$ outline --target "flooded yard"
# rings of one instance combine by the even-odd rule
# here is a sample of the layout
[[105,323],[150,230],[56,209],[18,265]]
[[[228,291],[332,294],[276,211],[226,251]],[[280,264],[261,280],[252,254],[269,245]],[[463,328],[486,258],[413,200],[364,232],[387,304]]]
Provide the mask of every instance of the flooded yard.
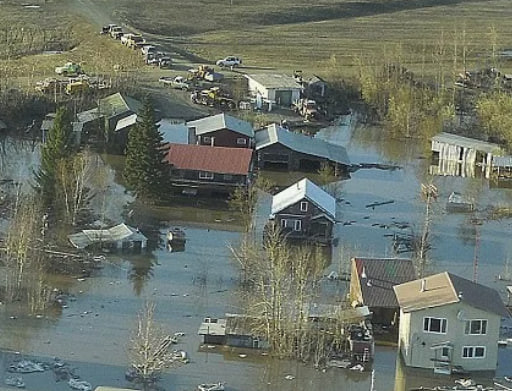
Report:
[[[156,320],[173,332],[184,332],[175,348],[184,350],[190,355],[190,363],[166,371],[159,385],[165,390],[192,391],[199,383],[225,381],[227,391],[264,390],[296,391],[309,390],[369,390],[372,373],[332,369],[322,372],[302,363],[271,359],[256,350],[243,352],[217,347],[204,347],[197,331],[204,316],[222,317],[226,312],[238,312],[237,275],[228,245],[236,245],[241,236],[234,217],[226,208],[212,212],[202,200],[196,207],[176,205],[149,215],[141,206],[133,212],[133,218],[146,216],[146,225],[156,226],[157,243],[164,244],[167,228],[178,225],[186,232],[187,240],[184,252],[170,252],[162,244],[148,254],[132,255],[107,255],[103,268],[88,278],[54,277],[54,287],[69,293],[64,308],[36,316],[27,316],[21,306],[1,304],[0,312],[0,380],[5,378],[9,364],[22,356],[50,363],[57,357],[69,364],[81,378],[94,386],[103,385],[133,388],[123,377],[128,365],[127,348],[130,335],[136,324],[137,315],[146,300],[156,302]],[[495,279],[501,273],[511,253],[511,219],[482,221],[482,225],[471,225],[467,214],[448,214],[444,207],[451,191],[472,195],[479,210],[498,203],[510,206],[512,190],[491,189],[487,180],[444,176],[429,177],[429,153],[417,143],[380,141],[375,129],[354,129],[354,124],[346,121],[346,125],[323,129],[317,136],[346,147],[352,163],[384,163],[401,166],[397,170],[360,169],[341,182],[338,206],[337,244],[332,251],[332,264],[325,270],[347,271],[350,256],[395,256],[390,235],[395,232],[421,232],[425,207],[420,195],[421,184],[432,180],[439,190],[439,199],[433,204],[431,249],[428,270],[435,272],[447,270],[471,280],[476,276],[480,282],[496,289],[505,297],[505,282]],[[400,364],[395,347],[377,347],[374,363],[376,390],[405,391],[412,387],[452,383],[450,378],[433,376],[431,371],[405,371]],[[28,391],[57,391],[71,390],[66,382],[56,382],[52,371],[22,375]],[[270,211],[270,195],[261,195],[256,216],[257,226],[262,227]],[[501,349],[498,376],[512,373],[512,349]],[[347,287],[341,282],[326,282],[329,291],[341,296]],[[2,168],[12,164],[12,156],[1,157]],[[121,199],[110,212],[119,215],[123,207]],[[285,177],[291,182],[304,174],[294,173]],[[366,207],[371,203],[393,201],[382,206]],[[112,186],[113,195],[122,194],[122,189]],[[27,152],[27,161],[34,165],[31,153]],[[274,173],[268,175],[274,178],[284,177]],[[0,389],[8,389],[1,380]]]

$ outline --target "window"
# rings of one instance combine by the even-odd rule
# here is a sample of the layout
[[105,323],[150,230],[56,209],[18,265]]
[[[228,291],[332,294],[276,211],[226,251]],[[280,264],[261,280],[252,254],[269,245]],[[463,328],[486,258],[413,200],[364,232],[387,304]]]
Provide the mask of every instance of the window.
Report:
[[487,320],[467,320],[465,324],[465,334],[470,335],[485,335],[487,331]]
[[449,358],[450,356],[450,348],[448,347],[443,347],[441,350],[441,357],[444,358]]
[[230,174],[224,174],[224,180],[232,180],[233,178],[234,177]]
[[295,220],[294,225],[294,231],[301,231],[301,220]]
[[206,144],[207,142],[207,144],[211,144],[211,140],[212,140],[210,136],[203,136],[202,138],[202,142]]
[[307,212],[308,208],[308,202],[304,201],[300,203],[300,211],[305,212]]
[[199,174],[199,179],[206,179],[210,180],[214,178],[214,174],[212,172],[208,172],[200,171]]
[[286,219],[282,219],[280,222],[282,228],[286,228],[287,226],[287,221]]
[[485,352],[486,348],[483,346],[464,346],[462,352],[462,358],[484,358],[485,356]]
[[435,318],[427,317],[425,318],[424,319],[424,332],[435,333],[440,333],[445,334],[446,332],[447,324],[447,320],[444,318]]
[[237,144],[240,145],[246,145],[247,143],[247,139],[243,138],[237,138]]

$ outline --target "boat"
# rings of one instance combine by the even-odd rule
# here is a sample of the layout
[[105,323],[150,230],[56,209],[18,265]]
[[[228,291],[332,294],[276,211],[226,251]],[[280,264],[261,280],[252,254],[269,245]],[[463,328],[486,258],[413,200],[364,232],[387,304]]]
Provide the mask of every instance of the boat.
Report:
[[198,390],[201,391],[224,391],[225,387],[224,388],[225,383],[221,382],[216,382],[218,383],[205,383],[198,385]]

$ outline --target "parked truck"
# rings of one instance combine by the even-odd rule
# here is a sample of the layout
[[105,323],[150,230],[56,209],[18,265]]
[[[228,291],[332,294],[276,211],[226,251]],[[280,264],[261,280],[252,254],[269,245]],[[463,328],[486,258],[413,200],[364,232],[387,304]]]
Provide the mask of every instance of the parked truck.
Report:
[[80,65],[73,62],[68,62],[61,66],[57,66],[55,69],[55,73],[59,75],[66,76],[76,76],[83,73],[82,69]]
[[308,99],[306,98],[302,98],[297,101],[292,105],[292,109],[306,120],[314,119],[318,117],[318,111],[317,104],[315,100]]

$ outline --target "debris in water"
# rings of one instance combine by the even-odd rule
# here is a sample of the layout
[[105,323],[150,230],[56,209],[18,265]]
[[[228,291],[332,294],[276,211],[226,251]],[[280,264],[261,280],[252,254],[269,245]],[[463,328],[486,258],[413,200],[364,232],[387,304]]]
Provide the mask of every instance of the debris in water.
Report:
[[85,381],[73,378],[69,379],[68,384],[71,388],[81,391],[90,391],[93,389],[92,388],[91,384]]
[[25,373],[44,372],[45,370],[43,364],[35,362],[28,360],[23,360],[10,364],[7,370],[12,373]]
[[292,375],[286,375],[285,378],[287,380],[292,380],[296,378]]
[[19,388],[25,388],[25,384],[23,381],[22,377],[6,377],[5,380],[5,384],[11,386]]
[[376,206],[380,206],[394,203],[396,201],[392,200],[388,200],[390,201],[376,202],[375,202],[365,205],[366,208],[370,208],[375,209]]
[[246,358],[247,356],[247,354],[239,354],[239,357],[242,358]]

